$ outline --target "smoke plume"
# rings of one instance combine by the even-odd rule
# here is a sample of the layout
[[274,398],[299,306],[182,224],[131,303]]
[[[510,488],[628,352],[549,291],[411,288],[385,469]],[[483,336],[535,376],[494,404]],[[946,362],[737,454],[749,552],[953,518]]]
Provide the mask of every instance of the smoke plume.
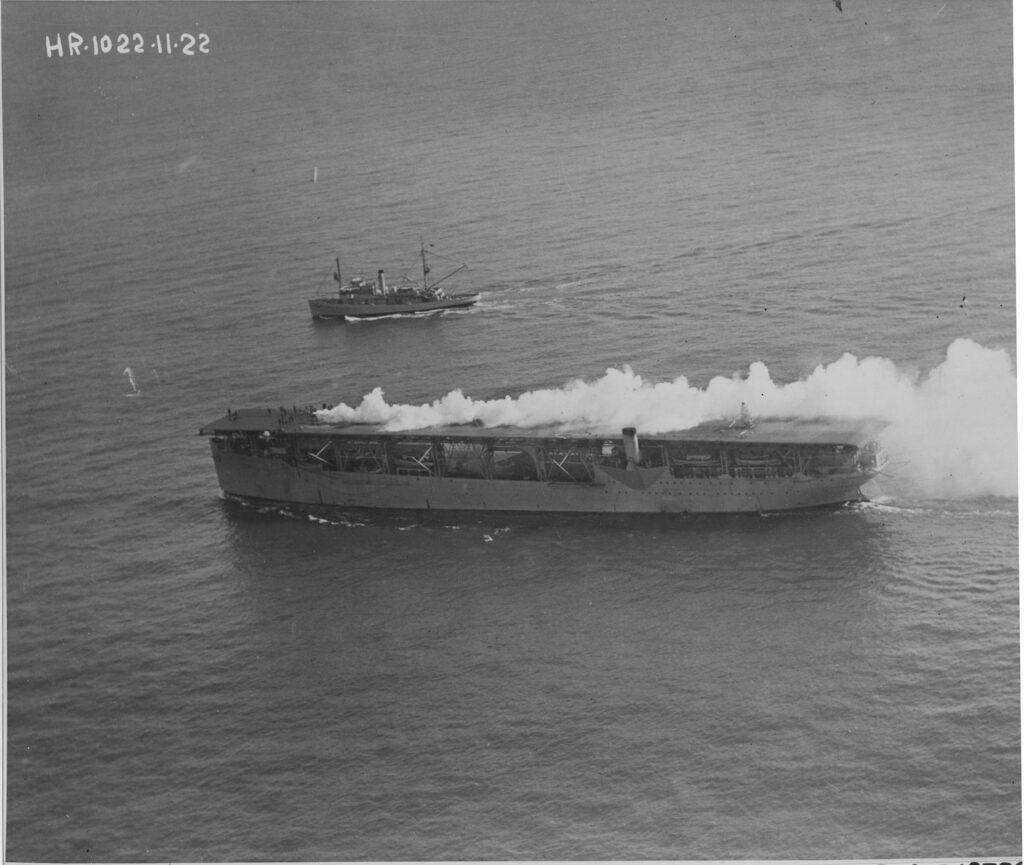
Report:
[[419,405],[388,404],[380,387],[373,390],[354,408],[342,403],[318,413],[323,421],[374,423],[393,431],[475,422],[484,426],[549,427],[579,431],[611,432],[634,425],[642,436],[689,428],[703,421],[738,416],[744,403],[751,416],[877,418],[888,424],[879,437],[891,460],[891,471],[924,495],[957,498],[991,495],[1013,497],[1017,495],[1016,378],[1007,351],[987,349],[965,338],[949,345],[944,362],[926,374],[899,369],[890,359],[844,355],[830,364],[819,366],[803,380],[777,385],[763,362],[754,362],[745,376],[716,377],[704,388],[691,386],[684,375],[667,382],[647,382],[628,367],[612,368],[596,381],[572,380],[560,388],[536,390],[500,399],[476,400],[456,389],[432,403]]

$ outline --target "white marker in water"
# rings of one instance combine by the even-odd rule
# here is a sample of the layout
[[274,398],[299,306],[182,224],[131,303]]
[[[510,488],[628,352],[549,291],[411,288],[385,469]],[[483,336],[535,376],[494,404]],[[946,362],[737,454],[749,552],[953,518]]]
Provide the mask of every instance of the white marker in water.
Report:
[[128,377],[133,392],[124,394],[124,396],[130,397],[141,396],[142,392],[138,389],[132,369],[130,367],[126,367],[122,375]]

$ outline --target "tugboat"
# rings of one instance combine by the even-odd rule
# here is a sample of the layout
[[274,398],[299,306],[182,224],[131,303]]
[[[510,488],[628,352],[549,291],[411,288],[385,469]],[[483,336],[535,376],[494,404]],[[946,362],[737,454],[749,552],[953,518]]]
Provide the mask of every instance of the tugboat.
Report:
[[342,282],[340,260],[336,258],[333,277],[339,286],[337,297],[319,297],[307,300],[313,318],[352,318],[357,319],[428,313],[469,307],[479,302],[481,292],[446,294],[438,288],[441,283],[468,267],[464,263],[434,283],[428,283],[429,268],[426,249],[421,237],[422,285],[408,284],[392,287],[386,283],[383,270],[378,270],[376,281],[357,277],[346,284]]

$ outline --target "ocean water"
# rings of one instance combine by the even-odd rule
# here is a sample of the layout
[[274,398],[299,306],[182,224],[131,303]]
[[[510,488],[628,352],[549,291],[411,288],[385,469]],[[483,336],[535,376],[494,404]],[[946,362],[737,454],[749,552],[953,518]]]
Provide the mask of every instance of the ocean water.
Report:
[[[6,858],[36,861],[1020,857],[1021,793],[1011,3],[847,1],[841,14],[829,1],[596,3],[2,3],[4,146],[7,707]],[[304,514],[224,502],[199,427],[231,407],[321,404],[402,419],[417,412],[538,413],[567,421],[636,418],[641,430],[743,403],[755,413],[865,413],[885,418],[889,464],[867,505],[783,516],[686,519],[538,518],[502,515]],[[330,290],[334,256],[348,275],[416,273],[420,234],[436,253],[470,265],[451,285],[485,292],[472,312],[355,324],[311,321],[305,299]],[[140,34],[143,53],[117,53],[117,33]],[[155,50],[161,34],[173,34],[174,54]],[[185,33],[209,38],[187,55]],[[70,55],[70,32],[90,50]]]

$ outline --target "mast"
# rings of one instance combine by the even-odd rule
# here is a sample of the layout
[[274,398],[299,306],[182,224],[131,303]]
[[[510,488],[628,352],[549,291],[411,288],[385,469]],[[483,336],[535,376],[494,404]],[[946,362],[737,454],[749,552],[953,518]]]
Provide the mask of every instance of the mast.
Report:
[[423,271],[423,288],[424,292],[434,291],[439,284],[460,271],[467,268],[467,264],[462,264],[454,270],[432,284],[428,284],[428,275],[431,269],[427,263],[426,252],[426,248],[421,234],[420,238],[421,244],[421,255]]
[[420,235],[422,267],[423,275],[423,286],[425,293],[427,290],[427,276],[430,270],[427,264],[425,245],[424,245],[422,234]]

